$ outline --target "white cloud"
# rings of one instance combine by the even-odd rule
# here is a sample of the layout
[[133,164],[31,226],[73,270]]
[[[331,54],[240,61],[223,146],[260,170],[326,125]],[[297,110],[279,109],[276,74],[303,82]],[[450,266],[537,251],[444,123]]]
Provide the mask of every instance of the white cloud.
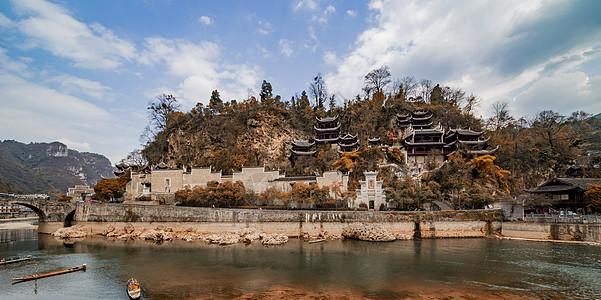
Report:
[[294,10],[305,10],[314,11],[318,9],[318,6],[316,2],[312,0],[302,0],[298,1],[294,8]]
[[321,17],[319,17],[318,21],[321,23],[327,23],[329,19],[336,11],[335,7],[331,5],[328,5],[328,6],[324,11]]
[[27,17],[18,21],[20,31],[28,36],[31,45],[45,49],[60,57],[64,57],[73,60],[76,67],[95,69],[116,69],[124,62],[136,58],[136,50],[133,44],[116,36],[109,30],[99,24],[87,25],[76,20],[62,7],[42,0],[14,1],[15,10]]
[[262,35],[267,35],[271,34],[274,30],[273,26],[272,24],[268,22],[258,21],[259,28],[257,30],[258,33]]
[[113,96],[109,94],[112,88],[103,85],[98,82],[72,76],[68,75],[58,75],[60,76],[55,76],[48,80],[48,82],[57,83],[61,86],[61,91],[67,94],[81,93],[87,96],[97,100],[112,100]]
[[17,25],[4,14],[1,11],[0,13],[0,27],[6,27],[4,28],[14,27]]
[[[388,64],[394,77],[413,76],[460,88],[483,97],[485,107],[499,99],[516,98],[516,102],[523,101],[528,102],[526,95],[516,96],[528,89],[541,86],[544,78],[561,78],[563,73],[575,73],[587,62],[598,56],[589,54],[601,48],[601,28],[592,26],[579,28],[578,17],[586,8],[585,4],[509,1],[498,1],[486,2],[388,1],[372,0],[369,5],[372,15],[373,25],[357,37],[353,48],[346,54],[324,53],[324,62],[340,60],[337,70],[324,76],[329,89],[348,99],[361,92],[363,75],[374,69]],[[575,85],[581,92],[586,90],[584,85]],[[595,81],[592,77],[589,81],[594,87]],[[591,21],[595,14],[588,14]],[[581,33],[586,27],[586,34]],[[583,97],[589,101],[594,99]]]
[[352,17],[356,17],[357,13],[355,11],[351,10],[347,10],[346,13],[348,16]]
[[523,116],[525,111],[531,114],[545,110],[552,110],[564,115],[568,115],[572,112],[580,110],[595,114],[601,113],[601,76],[589,77],[584,72],[576,72],[574,73],[563,73],[556,76],[543,78],[537,81],[529,88],[515,97],[510,105],[515,115]]
[[214,21],[209,17],[207,16],[202,16],[199,18],[199,22],[205,25],[209,25],[213,24]]
[[21,62],[15,61],[10,58],[6,55],[6,49],[2,48],[0,48],[0,69],[4,70],[9,71],[12,73],[16,73],[22,76],[30,77],[31,75],[26,64]]
[[91,147],[89,143],[85,142],[81,142],[71,141],[70,139],[66,138],[61,138],[57,140],[66,145],[67,145],[68,148],[76,150],[81,151],[87,152],[91,150]]
[[288,40],[282,39],[279,42],[280,52],[288,57],[292,57],[291,56],[293,53],[292,46],[292,42]]
[[335,52],[325,52],[323,57],[324,63],[326,63],[328,65],[335,66],[339,64],[340,62]]
[[[165,64],[169,74],[182,79],[177,91],[168,93],[181,96],[181,100],[184,105],[190,107],[199,102],[207,103],[211,93],[215,89],[219,90],[223,100],[240,99],[245,99],[247,89],[257,85],[260,76],[257,67],[243,64],[231,64],[224,62],[221,56],[222,49],[219,45],[209,42],[201,42],[197,44],[185,41],[171,40],[160,38],[147,38],[146,43],[146,48],[141,55],[141,62],[150,65]],[[155,90],[153,96],[167,92],[163,89]]]

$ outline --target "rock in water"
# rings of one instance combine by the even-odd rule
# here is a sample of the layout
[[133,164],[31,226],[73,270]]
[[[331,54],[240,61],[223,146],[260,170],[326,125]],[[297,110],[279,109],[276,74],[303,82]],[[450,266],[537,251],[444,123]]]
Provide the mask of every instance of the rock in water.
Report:
[[261,243],[264,245],[279,245],[288,242],[288,236],[281,234],[271,234],[264,236]]
[[359,224],[352,224],[344,228],[342,234],[345,238],[376,242],[394,241],[397,238],[392,233],[386,230],[375,224],[357,223]]

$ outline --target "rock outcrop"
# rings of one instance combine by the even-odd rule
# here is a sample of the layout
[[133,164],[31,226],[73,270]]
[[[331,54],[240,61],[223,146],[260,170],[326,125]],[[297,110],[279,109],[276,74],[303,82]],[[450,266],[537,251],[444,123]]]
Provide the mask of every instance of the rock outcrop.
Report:
[[375,224],[356,223],[348,226],[343,229],[342,236],[349,239],[355,239],[367,241],[378,242],[393,241],[397,239],[390,231],[386,230]]
[[91,230],[80,225],[75,225],[75,226],[63,228],[58,229],[57,231],[53,233],[53,236],[60,238],[66,239],[75,238],[84,238],[88,236],[93,235],[92,234]]
[[263,237],[261,243],[264,245],[279,245],[288,242],[288,236],[281,234],[273,233],[275,234],[270,234]]

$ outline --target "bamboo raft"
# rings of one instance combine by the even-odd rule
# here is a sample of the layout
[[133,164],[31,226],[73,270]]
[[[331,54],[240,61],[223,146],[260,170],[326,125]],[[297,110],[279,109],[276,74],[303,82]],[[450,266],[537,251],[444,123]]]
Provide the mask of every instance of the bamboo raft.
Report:
[[44,273],[37,273],[37,263],[36,266],[36,273],[33,275],[22,277],[17,278],[13,278],[14,281],[20,282],[32,280],[36,280],[42,278],[69,273],[79,271],[85,271],[86,269],[86,264],[81,265],[68,269],[61,270],[48,272]]
[[18,257],[4,258],[0,259],[0,265],[2,265],[19,262],[30,260],[33,258],[31,257],[33,256],[29,255],[25,257]]

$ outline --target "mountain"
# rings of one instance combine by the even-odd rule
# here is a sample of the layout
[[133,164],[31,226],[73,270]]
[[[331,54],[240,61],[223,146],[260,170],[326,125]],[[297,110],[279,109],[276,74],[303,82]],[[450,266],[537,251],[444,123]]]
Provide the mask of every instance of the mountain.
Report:
[[59,142],[45,143],[34,143],[26,144],[11,140],[0,141],[0,191],[6,192],[29,193],[65,194],[68,188],[77,185],[86,185],[93,186],[102,178],[113,177],[113,168],[108,158],[98,154],[77,151],[68,149],[66,145]]

